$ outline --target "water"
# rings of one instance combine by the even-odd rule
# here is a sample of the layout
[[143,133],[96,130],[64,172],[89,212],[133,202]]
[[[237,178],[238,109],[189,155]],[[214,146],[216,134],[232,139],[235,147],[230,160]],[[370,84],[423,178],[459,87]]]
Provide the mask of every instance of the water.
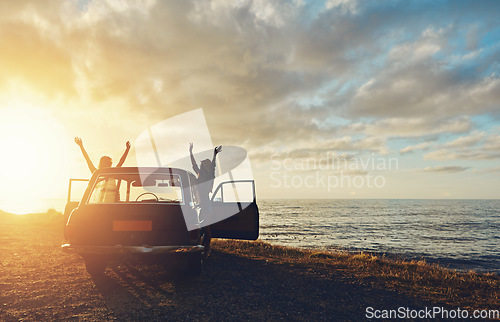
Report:
[[484,271],[500,273],[500,200],[262,200],[258,201],[260,212],[260,239],[282,245],[307,248],[338,248],[356,251],[367,251],[411,259],[425,259],[429,262],[436,262],[453,269]]

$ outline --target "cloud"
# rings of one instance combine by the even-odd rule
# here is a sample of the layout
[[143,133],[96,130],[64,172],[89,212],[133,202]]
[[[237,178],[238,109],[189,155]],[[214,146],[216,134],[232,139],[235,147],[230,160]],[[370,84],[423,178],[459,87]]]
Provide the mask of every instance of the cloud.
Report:
[[347,132],[363,133],[374,136],[397,137],[417,137],[447,133],[462,133],[467,132],[473,127],[469,117],[464,116],[447,119],[436,119],[423,117],[411,118],[407,118],[391,117],[382,119],[369,123],[354,123],[346,126],[342,129]]
[[484,140],[483,149],[487,151],[494,152],[500,152],[500,135],[498,134],[491,134]]
[[442,150],[438,150],[430,152],[424,155],[424,160],[442,161],[447,160],[454,160],[459,158],[458,154],[454,152],[449,150],[441,149]]
[[447,173],[454,173],[466,171],[466,170],[470,168],[467,167],[457,166],[436,166],[432,167],[427,167],[420,171],[427,172]]
[[364,153],[378,153],[383,155],[387,154],[386,141],[382,138],[371,137],[359,139],[354,139],[348,136],[344,137],[327,139],[319,141],[312,138],[305,138],[301,140],[297,140],[294,144],[288,144],[284,145],[277,141],[263,148],[251,153],[252,160],[263,161],[269,161],[271,156],[278,158],[323,158],[335,156],[334,158],[350,160]]
[[[484,43],[491,26],[497,24],[493,9],[455,1],[441,4],[408,6],[403,3],[371,3],[335,0],[318,4],[299,1],[158,1],[18,2],[0,5],[0,34],[3,40],[0,49],[0,85],[13,80],[19,80],[48,95],[62,95],[65,105],[59,112],[80,110],[79,124],[99,120],[99,130],[106,129],[105,120],[111,118],[119,130],[119,124],[131,124],[130,120],[157,121],[199,107],[204,108],[214,141],[226,144],[245,144],[251,151],[304,150],[317,153],[325,150],[388,153],[387,140],[396,137],[423,138],[434,135],[467,133],[474,127],[470,116],[487,113],[498,114],[500,79],[490,68],[498,64],[498,46]],[[458,141],[449,146],[440,148],[441,158],[460,158],[460,152],[446,151],[467,143]],[[347,123],[329,125],[325,121],[332,117],[344,117]],[[483,145],[493,154],[498,142],[492,139]],[[437,15],[442,6],[447,7],[446,16]],[[467,38],[466,50],[456,40]],[[406,153],[417,148],[407,147]]]
[[436,146],[437,149],[424,155],[424,160],[442,161],[447,160],[475,160],[475,161],[500,159],[500,135],[493,133],[477,132],[477,131],[470,134],[472,135],[460,137],[452,141]]
[[[487,49],[483,52],[479,49],[463,52],[449,41],[459,35],[460,31],[451,22],[447,25],[438,26],[431,24],[421,32],[418,38],[397,44],[390,49],[385,58],[384,69],[379,70],[363,83],[359,87],[350,99],[348,113],[357,116],[390,117],[450,117],[466,114],[498,113],[498,104],[500,84],[499,74],[483,65],[492,56],[498,57],[499,49],[497,45]],[[469,59],[482,54],[481,59]],[[498,58],[494,59],[498,64]],[[453,54],[449,52],[459,52]]]
[[[421,33],[420,38],[414,42],[406,42],[393,47],[388,54],[388,58],[393,64],[400,65],[398,64],[405,65],[415,64],[420,62],[429,60],[433,55],[442,50],[447,32],[445,29],[439,29],[437,30],[432,27],[429,27]],[[404,87],[405,84],[397,84],[397,86]]]
[[403,154],[411,153],[417,150],[427,150],[433,144],[430,142],[424,142],[419,144],[411,146],[408,146],[400,150],[400,153]]
[[358,1],[356,0],[328,0],[325,5],[326,9],[334,9],[332,8],[338,9],[344,14],[348,13],[352,14],[356,14],[358,10]]
[[469,149],[457,151],[453,151],[444,149],[436,150],[437,151],[430,152],[424,155],[424,160],[442,161],[447,160],[474,160],[478,161],[483,160],[492,160],[500,158],[500,152],[488,152],[482,151],[478,149]]
[[[62,40],[62,31],[56,29],[56,25],[61,24],[61,19],[49,9],[44,7],[42,2],[29,3],[20,1],[15,4],[3,4],[0,8],[1,12],[0,17],[0,36],[1,40],[0,49],[0,87],[7,87],[16,81],[32,84],[49,96],[54,96],[59,94],[72,95],[76,93],[74,86],[75,75],[72,68],[71,53]],[[56,6],[55,11],[59,11],[60,8]]]
[[486,132],[482,132],[474,131],[473,133],[467,136],[463,136],[456,139],[450,142],[445,143],[443,146],[446,148],[462,148],[469,147],[475,145],[481,141],[486,135]]
[[372,79],[360,87],[352,99],[349,112],[355,116],[394,117],[417,117],[438,118],[459,116],[464,114],[475,115],[486,113],[498,113],[498,102],[500,98],[500,80],[497,75],[493,74],[478,80],[474,79],[465,80],[457,76],[458,70],[450,70],[433,61],[425,64],[419,62],[408,66],[396,67],[380,73],[376,78]]

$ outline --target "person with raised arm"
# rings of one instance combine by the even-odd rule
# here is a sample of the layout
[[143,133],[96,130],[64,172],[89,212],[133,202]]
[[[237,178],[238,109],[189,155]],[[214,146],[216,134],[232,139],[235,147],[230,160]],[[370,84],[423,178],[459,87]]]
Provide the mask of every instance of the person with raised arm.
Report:
[[[93,173],[98,169],[104,168],[113,166],[112,165],[112,161],[111,157],[107,156],[102,156],[99,161],[98,168],[95,167],[90,158],[83,145],[83,142],[81,138],[77,137],[75,137],[75,143],[79,146],[84,157],[86,161],[90,171]],[[125,150],[116,167],[121,167],[125,161],[129,152],[131,145],[129,141],[127,141],[126,144],[126,150]]]
[[[217,146],[214,151],[212,160],[208,159],[201,161],[200,166],[198,166],[193,154],[193,143],[190,143],[189,149],[192,166],[197,176],[197,180],[196,185],[199,199],[200,215],[205,221],[210,216],[212,206],[209,197],[209,193],[212,193],[215,176],[216,156],[222,150],[222,146]],[[205,247],[204,256],[209,257],[211,250],[210,244],[211,238],[211,230],[209,225],[204,227],[203,247]]]
[[[95,202],[102,203],[113,203],[119,201],[120,197],[117,185],[116,184],[116,180],[108,178],[103,180],[98,183],[99,187],[99,192],[96,196]],[[74,142],[79,146],[82,153],[87,163],[88,167],[92,174],[98,169],[108,168],[112,166],[112,161],[111,157],[107,156],[102,156],[99,161],[98,168],[95,167],[90,158],[83,145],[82,139],[76,136]],[[125,161],[130,149],[131,145],[128,140],[126,143],[126,148],[116,167],[121,167]]]

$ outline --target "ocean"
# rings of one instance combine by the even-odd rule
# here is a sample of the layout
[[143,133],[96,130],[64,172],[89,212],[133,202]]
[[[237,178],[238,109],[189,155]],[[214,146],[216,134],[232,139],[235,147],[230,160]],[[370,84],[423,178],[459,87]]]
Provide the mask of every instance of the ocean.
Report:
[[[358,199],[338,200],[262,200],[258,201],[260,213],[260,239],[274,244],[311,249],[338,249],[357,252],[362,251],[384,254],[390,257],[413,259],[424,259],[428,262],[463,271],[474,270],[482,272],[495,272],[500,274],[500,200],[392,200],[382,199],[362,200]],[[62,212],[65,205],[65,199],[49,199],[36,204],[30,203],[19,209],[19,204],[13,205],[0,200],[0,209],[16,213],[46,212],[50,207]]]
[[368,200],[351,199],[347,200],[258,200],[260,215],[260,239],[276,244],[303,248],[340,249],[350,251],[362,251],[379,253],[398,258],[417,259],[424,259],[428,262],[463,271],[474,270],[482,272],[493,272],[500,273],[500,200]]

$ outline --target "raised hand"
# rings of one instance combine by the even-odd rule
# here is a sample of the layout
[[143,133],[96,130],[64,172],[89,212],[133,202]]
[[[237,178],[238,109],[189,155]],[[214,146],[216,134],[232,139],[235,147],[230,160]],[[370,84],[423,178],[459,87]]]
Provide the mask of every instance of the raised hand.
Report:
[[119,161],[119,163],[115,166],[117,167],[121,167],[124,163],[126,159],[130,149],[131,145],[129,141],[127,141],[126,144],[126,149],[123,154]]
[[84,157],[87,163],[89,169],[91,173],[95,172],[96,170],[96,169],[91,160],[83,145],[82,139],[78,137],[75,137],[74,142],[79,146]]
[[190,143],[189,146],[190,157],[193,169],[194,170],[196,174],[198,174],[200,170],[193,155],[193,151],[192,153],[193,147],[193,143]]
[[78,146],[82,147],[83,145],[82,139],[78,137],[75,137],[74,141]]

